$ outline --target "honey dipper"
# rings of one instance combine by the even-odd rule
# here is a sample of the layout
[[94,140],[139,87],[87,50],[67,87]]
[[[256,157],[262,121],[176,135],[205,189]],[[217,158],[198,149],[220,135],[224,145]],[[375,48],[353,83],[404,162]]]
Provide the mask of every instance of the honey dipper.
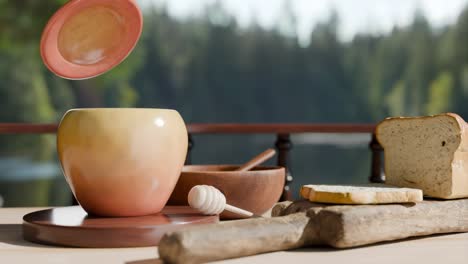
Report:
[[[202,213],[208,215],[212,215],[221,214],[224,210],[246,217],[251,217],[255,215],[251,212],[232,206],[226,203],[226,198],[223,193],[216,188],[212,186],[204,185],[198,185],[193,187],[190,191],[188,195],[188,202],[191,207],[198,210]],[[259,165],[274,156],[276,152],[275,150],[270,148],[256,156],[237,169],[237,171],[247,171]]]
[[230,205],[226,203],[226,199],[223,193],[216,188],[212,186],[204,185],[198,185],[193,187],[190,191],[188,195],[188,202],[191,207],[197,210],[206,215],[212,215],[221,214],[224,210],[246,217],[252,217],[255,215],[253,213]]

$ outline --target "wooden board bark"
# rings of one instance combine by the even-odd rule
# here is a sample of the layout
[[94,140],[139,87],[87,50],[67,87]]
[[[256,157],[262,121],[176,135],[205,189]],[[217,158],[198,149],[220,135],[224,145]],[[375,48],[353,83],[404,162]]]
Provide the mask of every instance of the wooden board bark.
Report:
[[414,204],[371,205],[349,206],[331,206],[303,201],[296,202],[288,205],[284,203],[273,209],[273,213],[279,216],[271,218],[262,218],[225,222],[217,224],[200,226],[166,234],[159,245],[159,253],[161,258],[168,263],[198,263],[257,254],[262,253],[318,245],[327,245],[337,248],[347,248],[372,244],[380,242],[397,240],[410,237],[444,233],[463,232],[468,232],[468,199],[447,201],[426,201]]

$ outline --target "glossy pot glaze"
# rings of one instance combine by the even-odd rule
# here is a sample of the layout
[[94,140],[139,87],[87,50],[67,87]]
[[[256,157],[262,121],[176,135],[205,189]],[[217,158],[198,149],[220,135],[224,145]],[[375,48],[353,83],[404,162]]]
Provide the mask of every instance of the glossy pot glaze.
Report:
[[132,108],[124,109],[102,108],[100,109],[76,109],[68,111],[64,116],[59,126],[57,134],[57,146],[58,154],[66,179],[79,203],[88,213],[103,216],[140,216],[159,212],[164,207],[178,180],[186,157],[188,140],[186,127],[183,120],[177,111],[161,109],[136,109]]

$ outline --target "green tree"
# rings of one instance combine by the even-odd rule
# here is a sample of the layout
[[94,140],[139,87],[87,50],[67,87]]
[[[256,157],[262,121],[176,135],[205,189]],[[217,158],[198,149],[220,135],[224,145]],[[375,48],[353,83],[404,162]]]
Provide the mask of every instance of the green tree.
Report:
[[388,113],[391,116],[403,116],[409,111],[406,109],[407,105],[405,102],[406,102],[406,98],[405,89],[406,91],[405,82],[401,80],[399,81],[398,81],[387,95],[385,101]]
[[451,106],[452,101],[453,103],[453,98],[454,82],[453,78],[450,72],[441,72],[435,80],[431,83],[429,91],[429,98],[428,102],[426,106],[426,114],[437,114],[450,111],[452,107]]
[[424,103],[426,102],[428,94],[428,88],[433,75],[435,74],[434,65],[434,51],[433,47],[434,39],[429,25],[425,17],[419,13],[416,14],[413,24],[410,28],[410,32],[412,36],[412,40],[409,45],[409,50],[408,54],[409,58],[404,77],[405,79],[406,95],[408,98],[406,115],[424,115]]

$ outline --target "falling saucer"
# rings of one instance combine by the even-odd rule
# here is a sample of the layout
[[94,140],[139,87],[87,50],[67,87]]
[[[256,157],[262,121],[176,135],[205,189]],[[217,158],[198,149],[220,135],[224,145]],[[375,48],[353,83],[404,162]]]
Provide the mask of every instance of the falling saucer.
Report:
[[90,78],[100,75],[116,66],[124,60],[134,48],[142,32],[143,20],[141,12],[134,0],[71,0],[54,14],[43,31],[40,48],[43,61],[46,66],[57,75],[64,78],[77,80]]

